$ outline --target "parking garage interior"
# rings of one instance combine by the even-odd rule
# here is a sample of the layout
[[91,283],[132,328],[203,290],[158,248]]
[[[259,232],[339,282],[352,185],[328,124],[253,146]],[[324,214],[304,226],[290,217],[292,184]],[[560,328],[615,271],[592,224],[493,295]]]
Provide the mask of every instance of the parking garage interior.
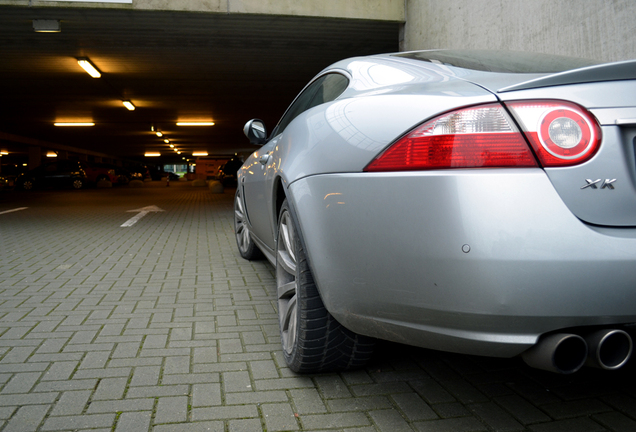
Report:
[[[0,126],[0,147],[3,152],[2,165],[34,166],[50,151],[65,156],[118,163],[178,164],[196,158],[193,153],[225,157],[254,151],[242,133],[243,124],[251,118],[262,118],[271,129],[289,103],[308,81],[323,68],[344,57],[398,51],[399,23],[375,20],[241,14],[217,14],[192,12],[60,7],[3,7],[0,16],[0,89],[4,106]],[[79,66],[78,59],[87,59],[100,73],[100,78],[93,78]],[[54,126],[71,122],[92,124],[87,127],[68,127]],[[204,126],[176,126],[185,123],[204,122]],[[40,26],[53,25],[55,31],[41,31]],[[161,154],[157,159],[146,158],[144,154]],[[132,103],[133,112],[123,105],[124,101]]]
[[[281,354],[274,269],[265,261],[244,261],[237,252],[233,227],[233,187],[215,190],[195,181],[168,182],[164,179],[130,187],[19,191],[12,188],[0,190],[0,431],[292,431],[391,432],[444,431],[636,431],[636,398],[633,363],[613,374],[589,368],[565,377],[529,368],[519,360],[466,356],[380,342],[374,359],[362,370],[298,376],[287,368]],[[210,159],[224,159],[254,151],[241,131],[246,120],[261,117],[270,130],[295,96],[319,70],[340,58],[399,50],[405,30],[403,21],[282,14],[241,14],[164,10],[88,7],[84,4],[47,7],[44,1],[0,3],[0,147],[1,177],[15,168],[22,171],[45,161],[50,152],[60,159],[110,163],[127,167],[139,165],[173,166],[186,164],[200,151]],[[446,9],[456,17],[481,13],[483,4],[448,1],[431,6],[440,17]],[[102,75],[94,79],[78,65],[78,59],[88,59]],[[64,122],[88,122],[94,126],[54,126]],[[204,126],[176,126],[180,122],[206,122]],[[130,101],[136,109],[128,110],[122,102]],[[43,26],[54,32],[35,31]]]

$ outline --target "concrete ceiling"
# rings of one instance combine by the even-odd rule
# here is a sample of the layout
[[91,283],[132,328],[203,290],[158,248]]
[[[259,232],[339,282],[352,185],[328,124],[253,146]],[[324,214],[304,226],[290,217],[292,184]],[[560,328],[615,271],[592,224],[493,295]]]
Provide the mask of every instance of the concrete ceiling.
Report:
[[[15,157],[28,155],[28,143],[40,143],[42,149],[68,146],[120,159],[142,160],[145,151],[160,151],[164,156],[162,163],[174,163],[181,160],[165,143],[150,131],[152,124],[189,157],[192,151],[205,150],[212,155],[227,155],[254,150],[241,132],[246,120],[258,117],[271,129],[291,101],[307,82],[324,67],[342,58],[398,50],[398,24],[390,22],[281,16],[119,10],[113,9],[13,7],[3,5],[0,9],[0,99],[2,103],[0,122],[0,149],[7,150]],[[32,19],[61,20],[61,33],[37,33],[33,31]],[[77,57],[88,57],[102,73],[102,78],[93,79],[77,65]],[[96,126],[80,128],[54,127],[54,121],[91,120]],[[216,124],[210,127],[177,127],[177,120],[213,120]],[[120,102],[125,99],[131,100],[138,108],[134,111],[127,111]]]

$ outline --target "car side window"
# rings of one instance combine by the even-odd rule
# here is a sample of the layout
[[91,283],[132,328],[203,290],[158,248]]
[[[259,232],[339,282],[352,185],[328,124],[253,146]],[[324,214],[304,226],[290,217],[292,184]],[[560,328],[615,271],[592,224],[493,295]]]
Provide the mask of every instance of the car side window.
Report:
[[343,75],[336,73],[330,73],[322,76],[309,85],[296,99],[281,119],[273,132],[273,136],[282,133],[292,120],[305,111],[323,103],[329,102],[335,99],[342,94],[349,84],[348,78]]

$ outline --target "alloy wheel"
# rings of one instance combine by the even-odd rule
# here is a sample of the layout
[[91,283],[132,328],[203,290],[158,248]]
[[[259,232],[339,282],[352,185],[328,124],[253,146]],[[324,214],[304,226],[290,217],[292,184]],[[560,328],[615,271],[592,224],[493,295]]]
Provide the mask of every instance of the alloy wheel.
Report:
[[242,198],[240,192],[237,192],[235,199],[234,211],[235,233],[238,247],[243,254],[247,253],[250,246],[250,236],[249,229],[246,223],[245,212],[243,207]]
[[291,354],[294,348],[296,342],[297,310],[298,312],[297,297],[297,274],[296,272],[297,264],[295,244],[295,232],[289,211],[284,211],[281,215],[278,233],[276,266],[277,278],[277,290],[279,317],[283,348],[287,354]]

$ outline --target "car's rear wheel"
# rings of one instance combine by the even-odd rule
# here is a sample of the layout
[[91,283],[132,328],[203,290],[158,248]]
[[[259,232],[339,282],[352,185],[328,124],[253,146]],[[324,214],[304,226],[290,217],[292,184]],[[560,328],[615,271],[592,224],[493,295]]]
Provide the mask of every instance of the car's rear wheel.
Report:
[[84,186],[84,182],[80,179],[74,179],[72,183],[72,187],[75,189],[80,189]]
[[285,200],[280,211],[276,252],[276,273],[279,319],[283,352],[286,363],[294,372],[320,372],[332,370],[345,370],[363,366],[373,354],[374,339],[356,334],[342,326],[326,309],[320,297],[315,283],[301,242],[287,202]]
[[240,255],[245,259],[250,260],[257,259],[262,257],[262,253],[256,245],[251,237],[246,218],[246,214],[242,197],[241,187],[239,186],[236,191],[234,203],[234,227],[237,244]]

